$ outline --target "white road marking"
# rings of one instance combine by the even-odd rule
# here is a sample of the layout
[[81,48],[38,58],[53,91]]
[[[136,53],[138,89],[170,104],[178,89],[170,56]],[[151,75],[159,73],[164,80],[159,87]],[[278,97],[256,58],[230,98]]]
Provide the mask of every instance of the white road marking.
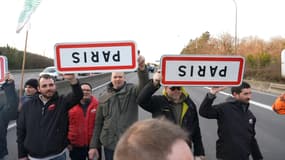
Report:
[[[257,106],[268,110],[273,111],[271,106],[260,103],[252,100],[250,100],[250,104],[256,105]],[[228,96],[233,96],[231,94],[221,91],[218,93]],[[209,87],[205,87],[207,89],[211,89]]]
[[[272,111],[272,107],[268,105],[263,104],[252,100],[251,99],[250,104],[252,104],[262,108]],[[111,82],[106,82],[108,83],[105,83],[92,89],[92,91],[96,91],[95,90],[100,88],[108,84],[109,83]],[[8,130],[12,129],[12,128],[16,127],[16,122],[13,123],[8,126]],[[221,91],[218,93],[228,96],[232,96],[231,94]],[[203,88],[210,89],[209,87],[205,87]]]

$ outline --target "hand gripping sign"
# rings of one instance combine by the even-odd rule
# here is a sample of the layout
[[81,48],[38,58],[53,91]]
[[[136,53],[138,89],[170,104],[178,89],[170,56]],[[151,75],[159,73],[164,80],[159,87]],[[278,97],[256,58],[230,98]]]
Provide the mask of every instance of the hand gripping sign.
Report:
[[5,81],[5,75],[8,71],[8,62],[6,57],[4,56],[0,56],[0,84],[4,83]]
[[207,56],[203,55],[199,56],[170,55],[169,55],[166,55],[161,57],[161,65],[162,79],[161,83],[164,85],[189,86],[233,86],[240,85],[243,78],[244,66],[244,58],[240,56]]
[[134,71],[137,67],[137,60],[136,46],[134,42],[130,41],[125,41],[121,42],[106,42],[84,43],[59,43],[55,45],[55,64],[59,72],[67,73],[92,72],[124,71]]

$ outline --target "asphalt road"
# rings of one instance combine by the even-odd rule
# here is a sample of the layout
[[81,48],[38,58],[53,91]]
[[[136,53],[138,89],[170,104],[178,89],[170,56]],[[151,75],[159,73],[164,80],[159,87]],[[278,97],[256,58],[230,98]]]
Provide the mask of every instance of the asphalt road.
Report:
[[[253,95],[250,107],[251,111],[253,112],[257,119],[256,128],[256,137],[259,144],[265,160],[284,160],[285,154],[284,145],[285,147],[285,116],[278,115],[271,110],[270,107],[277,95],[253,91]],[[202,137],[206,153],[207,160],[215,160],[215,142],[217,138],[217,125],[216,120],[210,120],[203,118],[199,116],[201,132],[202,132]],[[8,138],[9,160],[17,159],[16,134],[15,126],[8,130],[7,140]],[[207,88],[203,87],[185,87],[194,101],[197,105],[198,108],[200,104],[208,90]],[[218,94],[215,103],[222,102],[228,96],[226,92],[225,93],[221,92],[221,94]],[[140,109],[139,119],[143,119],[150,118],[150,114]],[[136,83],[137,79],[134,73],[127,75],[128,81]],[[94,91],[94,95],[97,97],[102,90],[102,87]],[[162,93],[160,89],[157,93],[158,94]]]

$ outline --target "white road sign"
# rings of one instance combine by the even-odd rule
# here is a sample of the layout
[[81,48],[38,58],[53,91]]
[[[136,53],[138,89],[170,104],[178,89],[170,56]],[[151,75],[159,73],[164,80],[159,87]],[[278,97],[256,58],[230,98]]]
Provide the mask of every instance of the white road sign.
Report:
[[55,64],[59,72],[65,73],[82,72],[97,72],[120,71],[134,71],[137,67],[137,60],[136,46],[134,42],[130,41],[124,41],[122,42],[106,42],[84,43],[59,43],[55,45]]
[[285,77],[285,49],[283,49],[281,53],[281,75],[284,79]]
[[5,81],[5,75],[8,71],[8,62],[6,57],[4,56],[0,56],[0,84],[4,83]]
[[161,60],[162,84],[165,85],[187,86],[185,85],[194,86],[235,86],[240,84],[243,78],[244,66],[244,58],[240,56],[207,56],[203,55],[199,56],[170,55],[169,55],[165,55],[167,56],[162,56]]

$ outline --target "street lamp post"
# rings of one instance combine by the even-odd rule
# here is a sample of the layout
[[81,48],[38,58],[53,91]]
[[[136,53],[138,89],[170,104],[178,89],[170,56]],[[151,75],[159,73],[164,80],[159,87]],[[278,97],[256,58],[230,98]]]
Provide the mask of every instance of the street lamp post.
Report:
[[237,54],[237,4],[235,0],[233,0],[235,7],[235,38],[234,42],[235,50],[235,54]]

